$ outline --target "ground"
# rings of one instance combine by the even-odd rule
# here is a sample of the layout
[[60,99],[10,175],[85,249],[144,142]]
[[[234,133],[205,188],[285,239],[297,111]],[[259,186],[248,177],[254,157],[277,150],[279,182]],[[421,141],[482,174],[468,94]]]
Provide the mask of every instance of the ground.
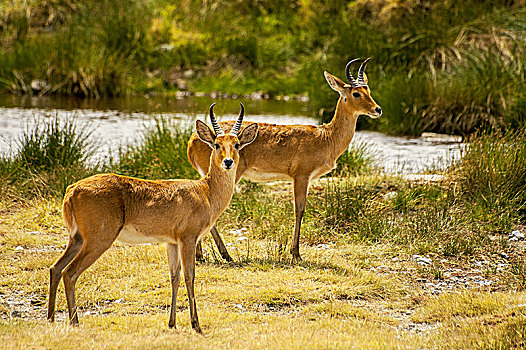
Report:
[[[513,241],[505,250],[458,259],[431,254],[419,255],[388,242],[332,241],[301,245],[303,262],[295,265],[289,260],[287,250],[275,241],[252,235],[250,227],[234,227],[224,222],[219,225],[236,263],[229,264],[220,261],[209,240],[205,242],[205,261],[197,264],[196,281],[196,296],[198,312],[204,337],[191,330],[184,281],[179,290],[176,330],[168,328],[170,290],[166,253],[163,245],[127,246],[116,244],[79,278],[76,296],[80,311],[80,327],[72,327],[67,324],[64,290],[61,284],[57,296],[57,320],[53,325],[46,320],[49,267],[59,256],[67,244],[67,235],[63,226],[59,200],[45,198],[24,201],[4,200],[0,208],[0,349],[53,348],[75,349],[94,348],[274,349],[453,349],[495,349],[522,348],[526,346],[526,294],[510,277],[510,257],[524,255],[524,241]],[[290,190],[278,188],[271,195],[290,199]],[[306,234],[317,222],[311,216],[305,226]],[[286,227],[287,235],[293,231]]]

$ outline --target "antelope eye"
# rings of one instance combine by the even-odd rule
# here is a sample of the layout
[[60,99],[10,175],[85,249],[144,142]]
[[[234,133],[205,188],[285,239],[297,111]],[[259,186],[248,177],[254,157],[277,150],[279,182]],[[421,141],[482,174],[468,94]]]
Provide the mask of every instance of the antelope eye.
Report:
[[354,98],[359,98],[362,96],[357,92],[355,92],[352,94]]
[[214,147],[217,151],[220,147],[220,145],[216,143],[215,142]]
[[239,150],[240,144],[238,143],[237,142],[234,146],[236,150]]

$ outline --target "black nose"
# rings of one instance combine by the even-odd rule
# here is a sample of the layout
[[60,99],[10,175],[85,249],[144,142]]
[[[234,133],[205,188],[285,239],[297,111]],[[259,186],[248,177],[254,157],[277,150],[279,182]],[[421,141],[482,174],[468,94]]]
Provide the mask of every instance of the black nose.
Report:
[[224,159],[224,161],[223,162],[226,167],[229,168],[231,167],[234,161],[231,159]]
[[382,108],[380,107],[376,107],[375,110],[380,116],[382,113]]

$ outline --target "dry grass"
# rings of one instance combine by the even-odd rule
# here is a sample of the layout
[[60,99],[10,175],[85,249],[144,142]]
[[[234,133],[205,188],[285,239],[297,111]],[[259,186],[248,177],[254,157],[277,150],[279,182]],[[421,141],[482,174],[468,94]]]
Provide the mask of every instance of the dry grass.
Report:
[[[227,223],[222,223],[225,238],[237,262],[230,265],[215,261],[210,242],[205,242],[207,261],[197,266],[196,291],[198,310],[205,337],[197,335],[190,328],[185,288],[180,288],[178,302],[177,331],[167,327],[170,292],[166,255],[163,246],[113,246],[78,280],[77,299],[80,309],[80,327],[67,326],[65,298],[62,285],[58,291],[57,322],[50,325],[45,319],[48,285],[48,268],[60,254],[67,241],[61,218],[60,203],[49,198],[19,203],[3,201],[0,208],[0,347],[8,349],[31,348],[59,348],[70,349],[97,348],[272,349],[319,349],[464,348],[519,348],[525,345],[524,332],[526,325],[526,292],[513,292],[513,284],[507,284],[506,271],[486,271],[486,277],[497,282],[489,287],[454,288],[449,292],[433,295],[424,282],[441,280],[439,269],[445,269],[445,262],[428,267],[419,266],[403,248],[384,242],[370,244],[341,240],[323,245],[302,246],[304,262],[295,266],[275,253],[280,239],[265,239],[259,229],[247,230],[250,251],[247,255],[247,242],[226,231]],[[289,194],[264,190],[271,200],[266,205],[272,205]],[[449,261],[450,266],[468,271],[468,261]],[[307,218],[305,230],[316,232],[315,219]],[[286,213],[276,217],[281,221]]]

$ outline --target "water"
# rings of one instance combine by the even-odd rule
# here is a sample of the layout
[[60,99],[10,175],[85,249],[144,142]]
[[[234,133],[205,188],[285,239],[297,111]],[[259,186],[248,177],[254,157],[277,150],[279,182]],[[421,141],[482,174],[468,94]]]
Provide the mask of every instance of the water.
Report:
[[[197,118],[207,120],[208,109],[211,103],[218,102],[214,110],[219,119],[229,120],[238,116],[240,100],[244,103],[246,111],[245,120],[283,124],[318,124],[314,118],[308,117],[308,105],[297,101],[251,100],[213,99],[209,97],[187,97],[183,99],[152,96],[130,97],[100,100],[67,98],[0,95],[0,153],[7,154],[16,149],[18,139],[26,129],[40,119],[53,117],[57,115],[61,118],[75,117],[79,126],[93,130],[93,135],[100,145],[96,156],[104,157],[124,145],[137,142],[145,127],[152,123],[155,117],[162,116],[174,121],[182,127],[191,126]],[[380,133],[367,131],[356,131],[353,143],[365,143],[374,156],[380,168],[389,173],[415,173],[430,169],[443,169],[454,159],[459,157],[461,145],[456,142],[426,138],[413,138],[388,136]]]

